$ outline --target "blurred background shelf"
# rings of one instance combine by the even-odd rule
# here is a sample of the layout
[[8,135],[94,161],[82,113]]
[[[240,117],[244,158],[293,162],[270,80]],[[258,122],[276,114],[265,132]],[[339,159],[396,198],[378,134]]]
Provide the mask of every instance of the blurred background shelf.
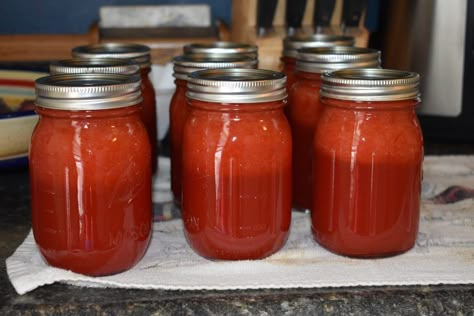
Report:
[[[313,15],[315,11],[316,0],[276,0],[276,7],[274,13],[265,8],[268,11],[263,13],[275,16],[266,18],[272,21],[271,26],[267,30],[264,35],[259,35],[259,14],[258,10],[259,0],[234,0],[232,3],[232,25],[230,38],[232,41],[250,43],[259,46],[259,67],[276,70],[279,69],[280,57],[283,49],[282,44],[283,38],[287,36],[289,31],[288,26],[294,23],[302,25],[294,31],[298,34],[309,35],[315,33],[314,20]],[[330,13],[329,25],[322,30],[325,34],[343,35],[341,34],[354,36],[356,42],[355,45],[361,47],[367,47],[370,33],[365,27],[365,20],[366,4],[364,1],[352,0],[354,3],[359,2],[360,7],[364,7],[359,18],[356,22],[358,27],[344,27],[343,15],[343,0],[331,0],[334,4],[333,10]],[[292,12],[293,16],[287,14],[287,11],[298,4],[303,10],[302,12]],[[290,8],[286,8],[288,3]]]
[[[182,53],[181,47],[188,43],[204,43],[219,40],[229,40],[258,45],[259,49],[260,68],[279,69],[283,38],[288,35],[286,11],[288,0],[275,0],[275,12],[267,12],[275,16],[270,18],[271,26],[263,36],[259,36],[257,19],[259,0],[233,0],[231,4],[231,25],[218,17],[209,15],[211,20],[209,26],[181,27],[175,27],[168,25],[160,27],[107,27],[100,27],[100,21],[92,24],[86,34],[28,34],[0,35],[0,61],[44,61],[70,58],[70,50],[76,46],[101,42],[133,42],[149,45],[152,49],[152,60],[154,64],[164,64],[170,61],[173,57]],[[303,4],[303,11],[299,12],[301,16],[301,27],[296,31],[300,34],[312,34],[314,30],[313,25],[313,16],[316,0],[310,0],[298,1]],[[332,0],[334,7],[329,24],[324,31],[336,34],[342,34],[341,25],[343,21],[343,0]],[[358,23],[358,28],[345,29],[345,34],[354,35],[356,40],[356,46],[367,47],[370,33],[364,28],[365,10]],[[297,2],[288,2],[291,6]],[[99,11],[104,11],[102,6]]]
[[[150,46],[152,50],[152,62],[155,64],[164,64],[168,62],[175,56],[181,54],[183,45],[192,42],[198,42],[202,43],[214,41],[218,39],[217,30],[212,37],[209,29],[196,35],[195,31],[181,30],[178,32],[189,35],[184,37],[155,36],[162,31],[154,30],[149,30],[141,34],[135,30],[130,30],[122,33],[129,36],[116,36],[118,30],[107,29],[102,35],[97,25],[93,25],[88,33],[83,35],[75,34],[42,34],[20,35],[0,35],[0,61],[18,62],[33,61],[46,61],[71,58],[71,49],[77,46],[103,42],[131,42],[143,44]],[[146,37],[150,32],[154,32],[154,35]],[[174,36],[178,33],[175,29]]]

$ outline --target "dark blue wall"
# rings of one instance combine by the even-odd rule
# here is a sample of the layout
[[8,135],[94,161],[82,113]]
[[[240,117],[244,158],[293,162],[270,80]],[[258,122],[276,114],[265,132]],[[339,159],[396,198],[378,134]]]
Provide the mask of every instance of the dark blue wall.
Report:
[[230,25],[231,7],[231,0],[139,0],[141,1],[125,0],[0,0],[0,34],[37,34],[41,33],[62,34],[68,34],[87,33],[89,26],[98,19],[100,5],[139,5],[162,4],[188,4],[205,3],[211,5],[211,12],[214,20],[220,18]]

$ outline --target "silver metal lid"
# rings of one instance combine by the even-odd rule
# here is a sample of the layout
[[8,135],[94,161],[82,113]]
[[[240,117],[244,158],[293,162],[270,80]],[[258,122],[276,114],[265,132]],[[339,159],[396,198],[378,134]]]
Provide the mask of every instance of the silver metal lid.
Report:
[[196,55],[188,55],[178,56],[174,58],[174,77],[183,80],[187,80],[189,74],[195,71],[207,69],[234,68],[256,68],[258,63],[257,60],[248,56],[242,55],[214,56],[210,56],[200,54]]
[[232,55],[237,54],[246,55],[253,58],[258,58],[258,50],[257,46],[248,44],[232,42],[218,41],[220,42],[204,43],[196,43],[185,45],[183,49],[185,55],[194,54],[217,55]]
[[49,68],[51,74],[68,74],[91,73],[127,74],[128,75],[138,74],[140,67],[134,61],[125,59],[99,58],[90,59],[82,58],[76,58],[64,60],[54,61],[50,63]]
[[255,69],[226,68],[228,69],[210,69],[194,72],[190,74],[188,79],[186,96],[192,99],[230,104],[235,103],[255,103],[275,101],[285,99],[287,95],[285,86],[286,76],[282,73],[269,70]]
[[317,47],[340,46],[352,46],[356,43],[354,37],[350,36],[335,35],[319,34],[314,34],[307,36],[289,36],[283,39],[283,56],[287,57],[296,58],[297,53],[297,49],[305,47]]
[[405,100],[419,98],[419,74],[412,72],[388,69],[370,68],[365,69],[346,69],[333,72],[329,72],[323,73],[320,96],[344,100],[363,101],[390,101]]
[[296,59],[296,70],[301,71],[315,73],[321,73],[327,71],[333,71],[348,68],[372,68],[377,67],[381,64],[380,57],[380,51],[374,49],[346,46],[334,46],[330,47],[309,47],[298,49]]
[[125,107],[137,104],[142,101],[141,92],[141,83],[139,75],[108,74],[57,74],[40,78],[35,81],[36,105],[47,108],[62,110],[99,110]]
[[142,68],[148,68],[151,64],[151,51],[148,46],[139,44],[123,43],[101,43],[95,44],[81,46],[73,48],[72,55],[75,58],[107,58],[130,59],[136,62]]

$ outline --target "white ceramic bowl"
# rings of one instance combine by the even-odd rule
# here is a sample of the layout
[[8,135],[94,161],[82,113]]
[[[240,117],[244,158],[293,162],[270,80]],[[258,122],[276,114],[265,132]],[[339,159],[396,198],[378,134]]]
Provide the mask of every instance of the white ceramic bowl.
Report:
[[34,100],[35,96],[34,87],[34,81],[38,78],[49,74],[46,73],[20,71],[0,70],[0,167],[5,167],[24,164],[27,164],[28,148],[33,130],[38,120],[38,116],[34,111]]

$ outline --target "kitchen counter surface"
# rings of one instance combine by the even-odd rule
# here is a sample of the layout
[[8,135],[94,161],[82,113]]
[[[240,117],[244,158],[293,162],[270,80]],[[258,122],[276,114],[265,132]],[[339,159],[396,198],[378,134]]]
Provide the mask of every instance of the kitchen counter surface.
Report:
[[[0,170],[0,315],[35,314],[55,314],[68,315],[103,314],[124,315],[128,314],[183,315],[315,315],[323,314],[332,315],[474,315],[474,285],[440,285],[436,286],[368,287],[270,290],[223,291],[176,291],[154,290],[96,289],[57,284],[44,286],[21,296],[16,293],[8,279],[5,268],[5,261],[23,241],[31,227],[28,170],[24,168]],[[430,144],[425,146],[425,154],[474,154],[474,145],[452,145]]]

